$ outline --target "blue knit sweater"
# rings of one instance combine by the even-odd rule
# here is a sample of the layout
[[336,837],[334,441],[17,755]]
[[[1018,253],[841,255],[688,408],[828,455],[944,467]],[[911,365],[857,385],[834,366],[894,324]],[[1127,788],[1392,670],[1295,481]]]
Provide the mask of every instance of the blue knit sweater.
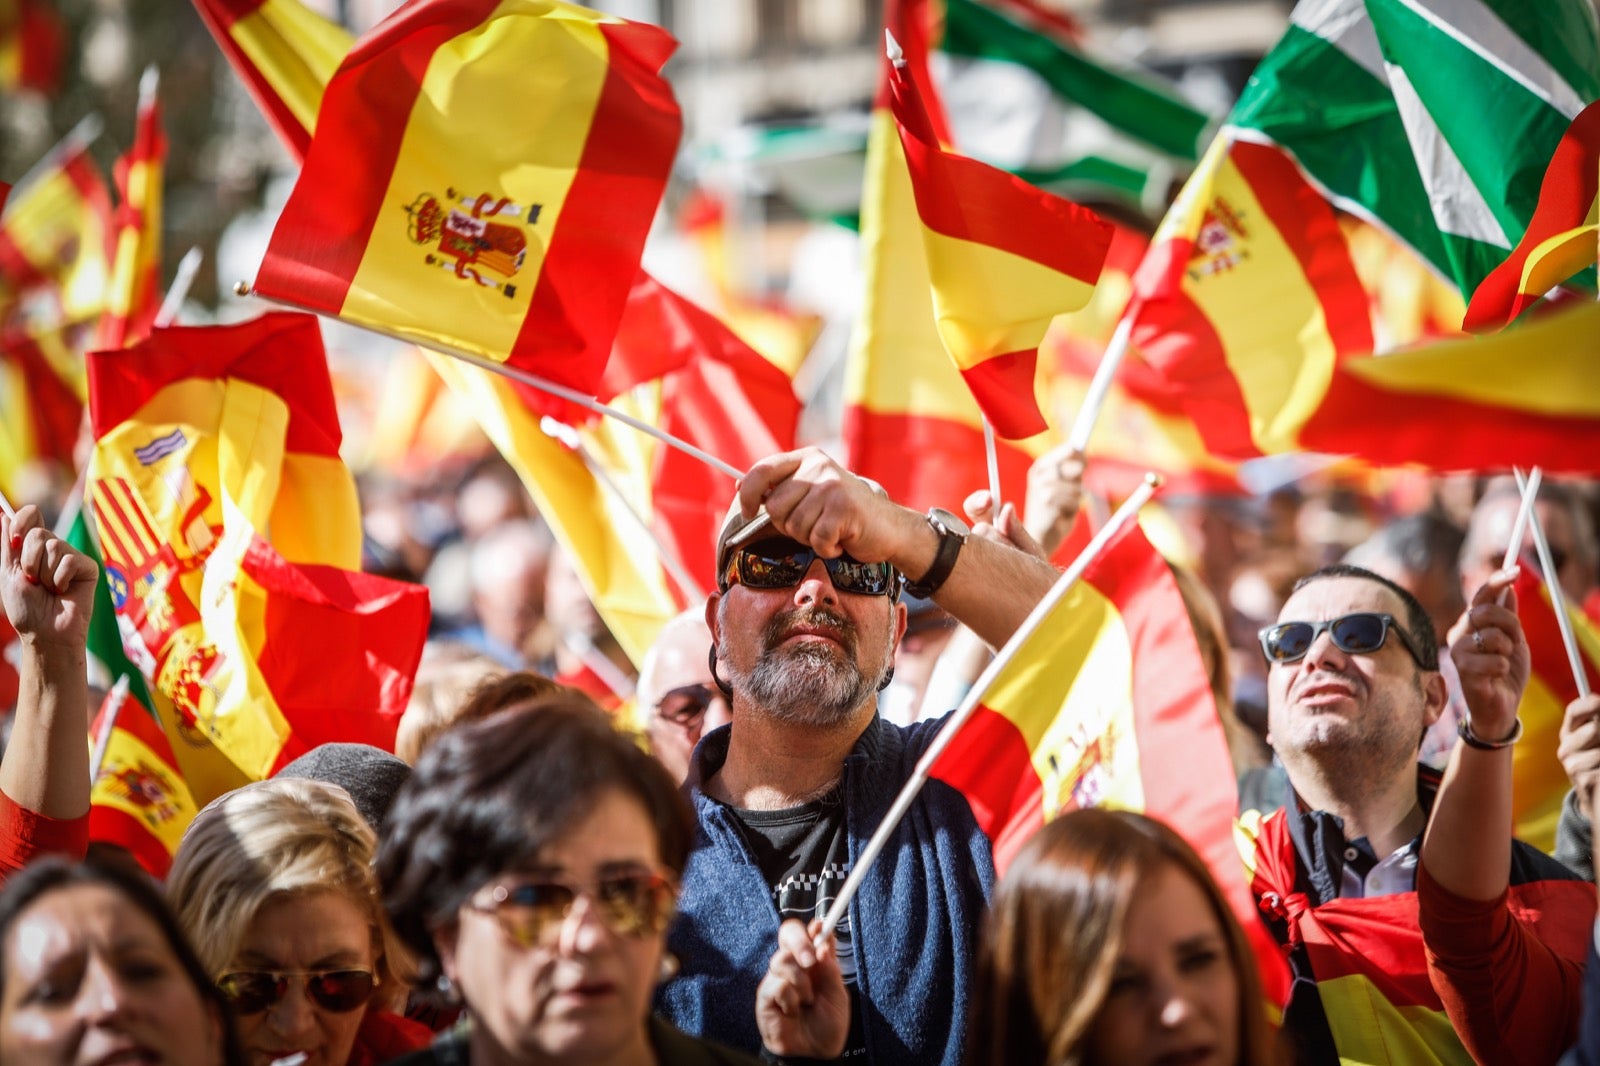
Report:
[[[933,779],[926,784],[850,903],[864,1031],[871,1066],[956,1066],[960,1062],[978,924],[996,881],[990,848],[961,792]],[[778,916],[770,890],[728,807],[706,796],[700,788],[725,762],[731,726],[707,734],[697,747],[686,785],[700,828],[684,877],[678,918],[669,932],[668,946],[681,962],[680,973],[657,993],[656,1011],[684,1031],[757,1053],[761,1046],[754,1016],[755,991],[777,946]],[[852,866],[935,736],[942,720],[901,727],[874,718],[845,761],[841,785]]]

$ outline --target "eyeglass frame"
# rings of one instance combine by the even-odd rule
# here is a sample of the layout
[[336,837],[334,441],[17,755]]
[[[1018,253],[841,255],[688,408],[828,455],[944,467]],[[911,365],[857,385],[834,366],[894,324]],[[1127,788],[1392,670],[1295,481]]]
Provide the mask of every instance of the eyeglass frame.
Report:
[[[726,562],[718,576],[719,591],[725,593],[736,583],[761,592],[799,587],[814,562],[821,561],[835,587],[841,592],[872,597],[886,596],[892,600],[899,598],[903,584],[902,574],[889,562],[866,563],[845,553],[833,558],[825,558],[807,545],[779,534],[755,540],[743,542],[731,548]],[[763,544],[793,545],[794,551],[787,554],[807,557],[800,567],[799,576],[793,583],[779,585],[752,584],[744,579],[742,561],[746,553],[756,552]],[[847,564],[865,567],[884,567],[887,587],[881,592],[867,592],[844,587],[837,580],[838,569]]]
[[[1326,631],[1336,648],[1346,654],[1372,655],[1381,650],[1386,643],[1389,632],[1394,632],[1417,665],[1424,670],[1438,669],[1426,664],[1412,638],[1395,616],[1387,612],[1354,611],[1326,620],[1316,622],[1297,620],[1277,622],[1258,630],[1258,639],[1264,656],[1269,666],[1274,664],[1289,665],[1304,659],[1320,634]],[[1382,622],[1382,638],[1372,648],[1359,650],[1344,647],[1333,630],[1334,626],[1349,619],[1358,617],[1375,617]],[[1297,625],[1311,626],[1312,631],[1303,652],[1290,658],[1274,657],[1269,646],[1269,635],[1282,628]]]
[[[713,701],[721,697],[721,692],[709,683],[695,683],[676,687],[667,691],[655,703],[652,710],[655,717],[679,727],[688,727],[703,719]],[[674,697],[690,693],[703,696],[698,702],[698,709],[688,714],[681,711],[669,713],[663,710],[664,705]]]
[[[266,1013],[285,1001],[289,994],[290,978],[300,978],[299,984],[303,993],[316,1008],[339,1014],[349,1014],[370,1004],[372,993],[381,985],[381,978],[375,971],[357,966],[346,966],[312,970],[231,970],[218,976],[215,983],[232,1010],[242,1016]],[[320,979],[339,974],[360,974],[370,979],[371,984],[359,1002],[347,1007],[329,1005],[313,991],[313,979]],[[253,1010],[245,1009],[224,983],[236,977],[270,977],[275,981],[274,997],[262,1007]]]
[[[678,885],[675,879],[659,870],[648,869],[639,871],[598,878],[596,885],[578,885],[555,878],[520,877],[513,885],[502,883],[493,885],[487,901],[479,900],[477,892],[463,904],[465,908],[491,917],[510,940],[524,947],[531,948],[548,942],[545,926],[534,930],[531,936],[522,936],[504,913],[517,887],[562,888],[570,894],[558,918],[547,923],[549,929],[558,929],[569,920],[580,898],[587,898],[602,926],[611,934],[622,937],[648,937],[662,934],[676,916]],[[651,929],[647,923],[636,930],[616,929],[607,918],[606,904],[597,890],[605,882],[632,878],[649,879],[653,895],[666,888],[669,897],[662,914],[658,915],[659,928]]]

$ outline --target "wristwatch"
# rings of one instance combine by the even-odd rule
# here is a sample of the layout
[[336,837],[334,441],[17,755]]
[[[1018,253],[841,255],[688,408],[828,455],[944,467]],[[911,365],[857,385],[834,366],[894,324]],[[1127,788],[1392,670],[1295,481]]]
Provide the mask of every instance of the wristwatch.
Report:
[[907,594],[922,599],[931,598],[942,586],[953,570],[965,540],[970,531],[966,523],[949,511],[941,508],[932,508],[925,517],[939,538],[939,546],[932,563],[921,579],[904,583],[904,589]]

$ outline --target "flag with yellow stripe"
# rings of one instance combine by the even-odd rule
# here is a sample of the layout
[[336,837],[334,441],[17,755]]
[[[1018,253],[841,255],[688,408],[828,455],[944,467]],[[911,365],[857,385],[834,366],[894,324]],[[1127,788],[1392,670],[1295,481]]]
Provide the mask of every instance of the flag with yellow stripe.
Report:
[[115,699],[120,699],[120,709],[115,713],[103,761],[91,790],[89,840],[112,843],[127,849],[144,868],[158,879],[164,877],[183,835],[198,808],[180,770],[167,737],[151,711],[132,696],[114,690],[91,726],[91,736],[100,737]]
[[659,72],[674,44],[663,31],[566,4],[528,0],[455,0],[403,8],[355,45],[327,86],[299,181],[277,225],[254,286],[260,295],[433,346],[461,350],[534,371],[562,385],[592,394],[604,364],[677,146],[681,125],[677,104]]
[[141,78],[134,139],[130,149],[117,163],[115,176],[121,196],[116,218],[117,225],[106,306],[100,321],[97,343],[99,349],[117,349],[146,336],[160,306],[159,278],[161,254],[163,187],[166,143],[157,96],[158,74],[153,66]]
[[1089,210],[1038,189],[1005,171],[945,150],[922,101],[910,64],[901,56],[889,63],[890,101],[914,197],[941,339],[998,435],[1014,440],[1043,432],[1047,424],[1033,394],[1038,345],[1054,315],[1081,309],[1089,300],[1109,248],[1112,228]]
[[112,224],[111,200],[102,175],[83,143],[68,143],[46,161],[39,175],[11,194],[0,222],[0,306],[9,306],[26,291],[49,293],[59,315],[56,325],[91,322],[103,311],[109,278],[108,248]]

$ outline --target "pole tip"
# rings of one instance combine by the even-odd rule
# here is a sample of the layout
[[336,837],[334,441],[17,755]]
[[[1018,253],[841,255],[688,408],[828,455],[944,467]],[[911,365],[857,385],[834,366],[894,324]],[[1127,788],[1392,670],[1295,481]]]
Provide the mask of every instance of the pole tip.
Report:
[[246,297],[251,295],[251,286],[249,282],[241,280],[235,283],[233,287],[234,294],[240,297]]
[[1152,471],[1148,471],[1144,478],[1144,483],[1153,490],[1160,487],[1164,481],[1164,477],[1159,473]]

